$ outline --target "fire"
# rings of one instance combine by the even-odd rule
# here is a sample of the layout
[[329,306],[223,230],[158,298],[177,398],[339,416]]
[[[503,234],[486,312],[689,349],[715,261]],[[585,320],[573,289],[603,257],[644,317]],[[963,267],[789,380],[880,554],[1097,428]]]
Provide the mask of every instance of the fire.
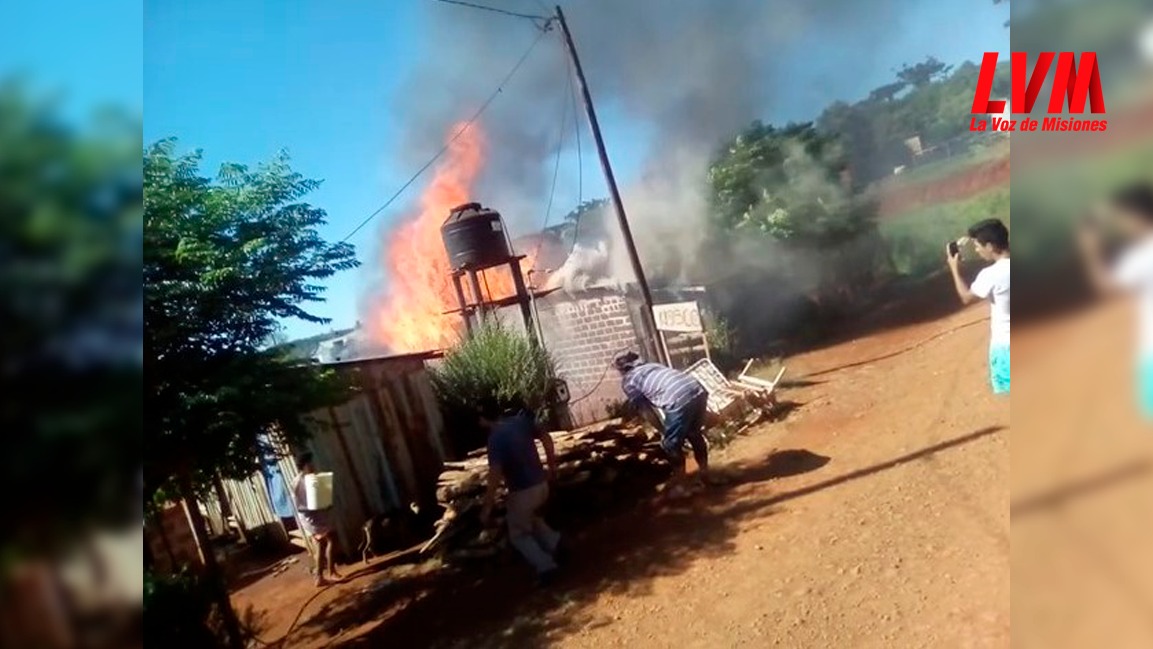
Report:
[[[415,213],[405,218],[387,235],[382,261],[389,283],[388,291],[381,303],[370,307],[368,333],[374,342],[381,343],[396,354],[447,348],[459,341],[464,324],[459,313],[444,313],[459,308],[440,228],[453,208],[476,198],[470,193],[483,164],[486,141],[478,125],[474,124],[448,145],[444,160],[437,165],[432,179],[419,198]],[[484,272],[480,278],[481,291],[487,300],[499,299],[516,293],[508,268],[495,268]],[[475,302],[466,276],[462,281],[467,301]],[[457,123],[449,132],[450,137],[461,131],[462,125]],[[525,271],[532,266],[526,258],[521,265]]]

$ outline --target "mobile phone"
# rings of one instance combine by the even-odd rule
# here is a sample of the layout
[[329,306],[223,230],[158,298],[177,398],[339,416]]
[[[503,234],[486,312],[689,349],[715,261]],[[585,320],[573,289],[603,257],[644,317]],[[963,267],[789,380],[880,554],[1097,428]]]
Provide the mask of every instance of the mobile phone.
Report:
[[948,245],[948,253],[950,257],[957,257],[960,253],[960,248],[959,244],[955,241],[951,241]]

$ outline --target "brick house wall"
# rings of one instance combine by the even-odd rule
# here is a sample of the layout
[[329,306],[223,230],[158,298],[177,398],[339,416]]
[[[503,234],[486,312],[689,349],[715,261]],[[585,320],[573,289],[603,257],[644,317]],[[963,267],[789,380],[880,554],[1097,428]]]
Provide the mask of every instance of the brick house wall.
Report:
[[624,349],[641,350],[637,309],[622,295],[608,291],[591,290],[571,299],[562,293],[556,293],[536,303],[545,345],[553,355],[558,365],[558,374],[567,382],[571,396],[570,414],[575,425],[581,425],[606,418],[608,407],[624,399],[620,386],[619,374],[609,367],[615,353]]

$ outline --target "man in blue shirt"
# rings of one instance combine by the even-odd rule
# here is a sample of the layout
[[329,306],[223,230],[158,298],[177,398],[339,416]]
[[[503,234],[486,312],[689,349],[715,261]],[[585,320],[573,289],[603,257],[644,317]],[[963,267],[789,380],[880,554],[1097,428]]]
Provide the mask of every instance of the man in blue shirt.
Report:
[[[487,454],[489,466],[487,490],[481,516],[485,524],[490,519],[496,495],[502,481],[507,486],[506,513],[510,542],[536,570],[539,580],[545,584],[558,569],[555,557],[561,536],[546,524],[539,513],[549,497],[549,482],[556,474],[555,448],[551,437],[538,427],[530,411],[501,408],[494,400],[482,404],[480,408],[480,423],[488,432]],[[537,439],[541,441],[546,457],[547,469],[542,465],[536,446]]]
[[687,440],[703,478],[708,469],[708,445],[703,434],[707,405],[707,391],[696,379],[684,372],[655,363],[643,363],[635,352],[623,352],[615,356],[613,363],[622,376],[622,388],[631,406],[640,409],[651,407],[659,408],[665,415],[664,428],[661,444],[673,467],[673,485],[683,480],[685,470],[684,445]]

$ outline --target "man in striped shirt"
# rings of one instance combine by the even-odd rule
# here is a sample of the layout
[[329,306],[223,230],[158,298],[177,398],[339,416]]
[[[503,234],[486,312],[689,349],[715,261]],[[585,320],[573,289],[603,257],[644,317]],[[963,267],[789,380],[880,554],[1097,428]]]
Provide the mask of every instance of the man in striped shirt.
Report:
[[683,372],[655,363],[643,363],[635,352],[623,352],[614,357],[613,363],[622,376],[622,388],[631,405],[639,409],[654,407],[664,412],[664,428],[661,444],[673,468],[674,485],[683,478],[685,471],[684,445],[686,440],[691,447],[700,472],[704,474],[708,469],[708,445],[703,433],[707,404],[707,391],[695,378]]

